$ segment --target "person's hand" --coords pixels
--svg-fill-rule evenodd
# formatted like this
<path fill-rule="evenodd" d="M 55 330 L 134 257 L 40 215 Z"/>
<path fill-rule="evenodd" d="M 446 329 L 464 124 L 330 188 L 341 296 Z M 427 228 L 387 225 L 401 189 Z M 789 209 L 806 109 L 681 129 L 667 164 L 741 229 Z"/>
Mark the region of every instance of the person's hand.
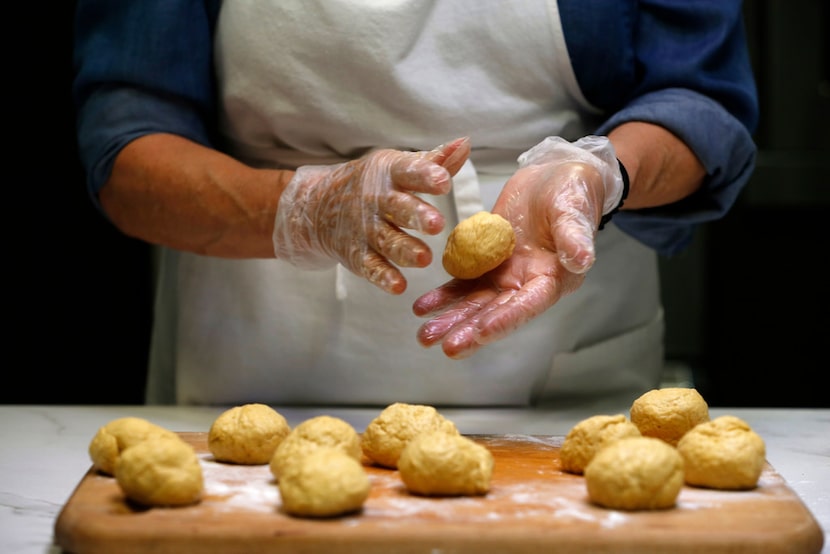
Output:
<path fill-rule="evenodd" d="M 497 268 L 477 279 L 465 280 L 454 279 L 418 298 L 412 307 L 415 315 L 432 317 L 418 330 L 418 341 L 426 347 L 440 343 L 447 357 L 459 359 L 469 356 L 482 346 L 502 339 L 555 304 L 561 297 L 574 291 L 580 286 L 595 260 L 594 240 L 603 214 L 611 212 L 620 204 L 623 188 L 619 166 L 610 143 L 602 137 L 587 137 L 573 144 L 558 138 L 550 139 L 519 157 L 520 169 L 508 180 L 493 209 L 511 223 L 516 234 L 516 244 L 513 255 Z"/>
<path fill-rule="evenodd" d="M 444 216 L 433 206 L 418 197 L 418 193 L 440 195 L 450 192 L 451 179 L 470 155 L 469 138 L 460 138 L 429 151 L 410 152 L 388 149 L 373 151 L 354 161 L 330 166 L 301 166 L 281 196 L 275 220 L 273 239 L 276 257 L 306 269 L 322 269 L 338 263 L 389 293 L 401 294 L 408 284 L 398 267 L 426 267 L 432 262 L 432 252 L 425 242 L 402 230 L 410 229 L 430 235 L 438 234 L 445 225 Z"/>

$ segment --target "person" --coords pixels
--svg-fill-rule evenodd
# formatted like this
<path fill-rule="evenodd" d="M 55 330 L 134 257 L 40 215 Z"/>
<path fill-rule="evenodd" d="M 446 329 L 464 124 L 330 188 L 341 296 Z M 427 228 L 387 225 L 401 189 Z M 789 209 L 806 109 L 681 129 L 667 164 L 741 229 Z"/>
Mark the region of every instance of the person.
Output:
<path fill-rule="evenodd" d="M 724 217 L 753 172 L 758 105 L 738 1 L 604 0 L 401 0 L 394 2 L 351 0 L 146 0 L 131 2 L 79 0 L 76 11 L 74 96 L 79 148 L 92 200 L 118 230 L 158 247 L 156 295 L 146 394 L 147 403 L 369 406 L 403 402 L 448 406 L 531 406 L 618 398 L 626 402 L 661 382 L 664 324 L 656 260 L 686 249 L 698 225 Z M 516 232 L 516 248 L 507 262 L 476 280 L 452 280 L 440 262 L 448 233 L 460 221 L 483 209 L 506 217 Z"/>

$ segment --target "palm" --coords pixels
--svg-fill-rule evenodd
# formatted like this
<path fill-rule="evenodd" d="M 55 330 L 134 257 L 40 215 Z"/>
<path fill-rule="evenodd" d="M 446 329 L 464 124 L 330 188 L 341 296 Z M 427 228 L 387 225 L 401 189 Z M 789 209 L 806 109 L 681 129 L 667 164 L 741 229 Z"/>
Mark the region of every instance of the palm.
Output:
<path fill-rule="evenodd" d="M 593 245 L 586 249 L 581 233 L 574 233 L 586 220 L 585 212 L 597 215 L 590 207 L 597 203 L 590 196 L 592 188 L 585 185 L 586 175 L 582 166 L 575 166 L 564 172 L 560 166 L 553 175 L 553 168 L 535 166 L 518 171 L 506 184 L 493 210 L 509 220 L 516 234 L 516 244 L 513 255 L 496 269 L 475 280 L 453 280 L 419 298 L 412 307 L 417 315 L 439 314 L 422 326 L 418 335 L 419 341 L 427 347 L 441 341 L 445 353 L 452 358 L 466 357 L 483 345 L 503 338 L 528 321 L 548 309 L 564 295 L 577 289 L 584 279 L 584 271 L 574 272 L 573 267 L 589 267 L 593 260 Z"/>

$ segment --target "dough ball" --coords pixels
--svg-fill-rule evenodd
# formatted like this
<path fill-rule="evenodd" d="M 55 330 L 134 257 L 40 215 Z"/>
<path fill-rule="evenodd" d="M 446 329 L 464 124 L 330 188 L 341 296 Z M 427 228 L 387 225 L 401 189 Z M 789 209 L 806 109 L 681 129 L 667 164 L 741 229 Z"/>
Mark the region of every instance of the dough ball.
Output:
<path fill-rule="evenodd" d="M 661 439 L 674 446 L 684 434 L 698 424 L 709 420 L 708 406 L 706 402 L 697 390 L 693 388 L 670 387 L 648 391 L 634 401 L 630 409 L 630 419 L 639 429 L 642 435 Z"/>
<path fill-rule="evenodd" d="M 363 453 L 372 461 L 377 464 L 388 468 L 396 469 L 399 457 L 407 443 L 416 436 L 424 431 L 441 430 L 451 433 L 458 434 L 458 430 L 453 422 L 445 418 L 433 406 L 402 403 L 395 403 L 388 406 L 374 419 L 367 426 L 362 436 L 361 444 Z"/>
<path fill-rule="evenodd" d="M 493 455 L 487 448 L 467 437 L 457 434 L 440 431 L 428 431 L 417 436 L 408 443 L 402 452 L 398 462 L 399 474 L 408 491 L 421 495 L 444 496 L 483 495 L 489 491 L 494 462 Z"/>
<path fill-rule="evenodd" d="M 673 507 L 685 481 L 683 460 L 676 448 L 657 438 L 640 436 L 619 439 L 599 451 L 585 468 L 584 475 L 589 497 L 595 504 L 612 509 L 631 510 L 640 510 L 663 509 Z"/>
<path fill-rule="evenodd" d="M 359 434 L 351 425 L 342 419 L 325 415 L 321 415 L 306 420 L 295 426 L 276 449 L 269 465 L 272 474 L 277 480 L 287 464 L 294 463 L 300 460 L 306 455 L 317 448 L 325 446 L 338 448 L 359 462 L 362 452 Z"/>
<path fill-rule="evenodd" d="M 685 482 L 690 485 L 719 489 L 750 489 L 755 487 L 762 472 L 766 458 L 765 444 L 762 438 L 750 428 L 748 424 L 739 418 L 727 415 L 699 424 L 684 435 L 678 443 L 677 448 L 685 463 Z"/>
<path fill-rule="evenodd" d="M 114 475 L 115 464 L 122 451 L 127 448 L 154 436 L 167 435 L 179 438 L 176 434 L 143 418 L 133 417 L 124 417 L 110 421 L 99 429 L 90 442 L 88 449 L 94 468 L 100 472 L 111 476 Z"/>
<path fill-rule="evenodd" d="M 565 437 L 560 452 L 560 460 L 563 471 L 582 475 L 586 466 L 600 449 L 614 441 L 623 438 L 641 436 L 639 429 L 621 413 L 616 415 L 596 415 L 583 420 L 576 424 Z"/>
<path fill-rule="evenodd" d="M 481 211 L 462 221 L 451 231 L 446 244 L 442 260 L 444 269 L 454 277 L 461 279 L 474 279 L 495 268 L 511 256 L 515 246 L 515 233 L 510 223 L 502 216 L 485 211 Z"/>
<path fill-rule="evenodd" d="M 338 447 L 321 446 L 303 457 L 300 463 L 287 464 L 281 476 L 278 484 L 284 511 L 292 515 L 312 517 L 330 517 L 357 511 L 362 507 L 370 492 L 370 482 L 368 476 L 361 463 Z"/>
<path fill-rule="evenodd" d="M 253 465 L 268 464 L 279 443 L 290 433 L 290 428 L 285 418 L 275 410 L 267 405 L 253 403 L 230 408 L 218 416 L 212 424 L 208 434 L 208 448 L 217 461 L 240 464 Z"/>
<path fill-rule="evenodd" d="M 191 446 L 177 436 L 172 437 L 160 435 L 147 439 L 124 450 L 115 465 L 115 479 L 127 498 L 146 506 L 179 506 L 197 503 L 201 500 L 203 488 L 203 474 L 196 452 Z"/>

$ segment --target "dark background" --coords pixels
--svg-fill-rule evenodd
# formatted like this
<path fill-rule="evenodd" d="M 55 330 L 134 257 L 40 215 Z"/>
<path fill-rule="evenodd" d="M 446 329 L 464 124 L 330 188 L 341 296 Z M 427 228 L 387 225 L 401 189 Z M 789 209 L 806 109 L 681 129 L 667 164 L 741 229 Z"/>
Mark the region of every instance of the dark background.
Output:
<path fill-rule="evenodd" d="M 118 233 L 94 208 L 85 191 L 83 171 L 78 160 L 70 89 L 72 77 L 72 24 L 75 1 L 29 4 L 27 21 L 45 21 L 47 8 L 49 22 L 39 48 L 17 44 L 27 55 L 7 49 L 5 89 L 11 99 L 5 120 L 11 127 L 11 155 L 6 157 L 7 190 L 13 199 L 7 205 L 5 245 L 9 253 L 5 267 L 8 301 L 12 316 L 7 320 L 6 385 L 0 388 L 0 403 L 142 403 L 151 310 L 150 250 L 147 246 Z"/>
<path fill-rule="evenodd" d="M 830 244 L 830 134 L 830 4 L 824 0 L 745 0 L 744 12 L 761 107 L 761 122 L 754 139 L 760 148 L 756 172 L 727 218 L 700 229 L 695 246 L 675 259 L 663 260 L 664 296 L 667 312 L 667 356 L 687 362 L 693 369 L 696 385 L 710 404 L 718 406 L 797 406 L 830 407 L 830 392 L 819 384 L 830 367 L 826 353 L 830 291 L 824 267 Z"/>
<path fill-rule="evenodd" d="M 820 386 L 829 367 L 824 349 L 830 327 L 826 322 L 830 284 L 825 272 L 830 201 L 830 80 L 829 7 L 825 0 L 749 0 L 743 5 L 762 106 L 761 126 L 755 136 L 760 150 L 757 172 L 732 212 L 723 220 L 701 228 L 691 248 L 675 258 L 662 260 L 663 294 L 667 311 L 667 355 L 673 363 L 689 369 L 697 386 L 711 406 L 830 407 L 827 391 Z M 150 248 L 119 233 L 97 212 L 85 193 L 83 172 L 77 157 L 70 89 L 73 2 L 57 2 L 49 14 L 55 34 L 48 46 L 21 58 L 11 51 L 6 69 L 11 151 L 7 161 L 6 278 L 8 299 L 6 385 L 0 389 L 1 403 L 50 404 L 142 403 L 152 305 Z"/>

